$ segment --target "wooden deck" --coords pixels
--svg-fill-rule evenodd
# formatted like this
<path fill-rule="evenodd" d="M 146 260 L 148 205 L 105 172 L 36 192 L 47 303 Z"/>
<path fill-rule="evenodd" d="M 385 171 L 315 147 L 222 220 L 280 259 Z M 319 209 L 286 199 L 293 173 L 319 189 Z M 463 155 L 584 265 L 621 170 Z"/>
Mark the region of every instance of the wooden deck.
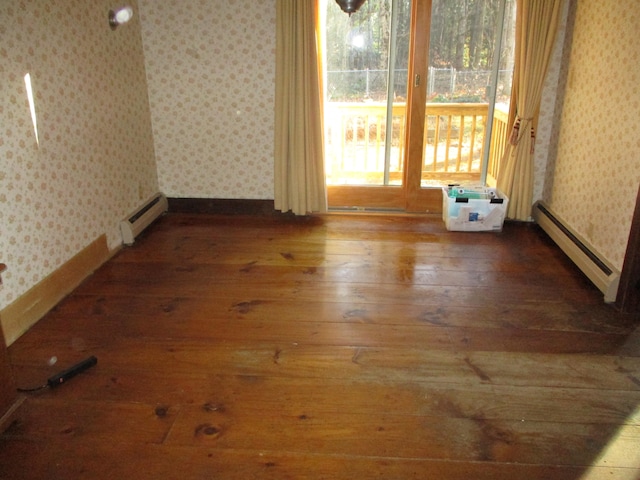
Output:
<path fill-rule="evenodd" d="M 540 230 L 533 226 L 507 223 L 502 233 L 447 233 L 439 217 L 339 215 L 301 218 L 286 216 L 222 216 L 169 214 L 152 227 L 133 247 L 124 249 L 8 349 L 20 387 L 39 385 L 49 376 L 90 355 L 98 356 L 97 366 L 55 389 L 29 394 L 0 437 L 0 479 L 426 479 L 628 480 L 640 478 L 640 337 L 632 320 L 616 313 Z"/>
<path fill-rule="evenodd" d="M 329 103 L 326 107 L 325 116 L 328 132 L 325 144 L 327 185 L 385 185 L 385 141 L 391 139 L 387 177 L 387 185 L 401 185 L 403 181 L 406 104 L 398 103 L 393 105 L 392 128 L 387 132 L 386 119 L 387 109 L 386 104 L 345 102 L 341 103 Z M 429 103 L 426 104 L 421 174 L 421 183 L 423 187 L 461 182 L 480 182 L 483 165 L 486 125 L 489 105 L 485 103 Z M 508 112 L 499 107 L 494 110 L 493 126 L 488 157 L 488 175 L 495 179 L 508 136 L 507 130 Z"/>

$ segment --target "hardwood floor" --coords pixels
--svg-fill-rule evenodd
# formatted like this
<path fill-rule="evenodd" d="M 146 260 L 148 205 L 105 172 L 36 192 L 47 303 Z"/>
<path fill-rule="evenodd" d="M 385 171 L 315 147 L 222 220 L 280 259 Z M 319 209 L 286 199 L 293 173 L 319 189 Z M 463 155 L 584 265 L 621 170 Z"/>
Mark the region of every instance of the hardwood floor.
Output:
<path fill-rule="evenodd" d="M 99 364 L 60 387 L 29 394 L 0 437 L 0 478 L 23 479 L 444 479 L 639 479 L 640 475 L 640 334 L 634 321 L 604 304 L 601 296 L 536 226 L 506 224 L 503 233 L 447 233 L 439 217 L 332 215 L 302 218 L 286 216 L 224 216 L 169 214 L 151 227 L 133 247 L 124 249 L 8 349 L 20 387 L 40 385 L 44 379 L 93 354 Z"/>

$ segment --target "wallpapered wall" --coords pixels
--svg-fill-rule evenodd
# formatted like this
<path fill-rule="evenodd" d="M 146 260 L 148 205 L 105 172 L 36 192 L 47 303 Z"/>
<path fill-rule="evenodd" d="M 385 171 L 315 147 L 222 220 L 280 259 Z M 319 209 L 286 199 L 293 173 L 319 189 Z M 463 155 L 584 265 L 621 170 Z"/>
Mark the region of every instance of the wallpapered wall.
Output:
<path fill-rule="evenodd" d="M 637 121 L 640 116 L 640 51 L 637 45 L 637 33 L 640 29 L 640 10 L 624 8 L 616 0 L 573 0 L 570 15 L 575 20 L 572 42 L 565 51 L 565 94 L 559 97 L 559 118 L 557 134 L 557 156 L 544 190 L 544 197 L 554 211 L 575 229 L 617 268 L 622 268 L 637 194 L 640 183 L 640 136 L 637 129 Z"/>
<path fill-rule="evenodd" d="M 174 1 L 140 0 L 143 39 L 160 189 L 170 197 L 273 199 L 273 151 L 275 63 L 275 0 L 181 0 L 177 9 Z"/>
<path fill-rule="evenodd" d="M 9 304 L 105 232 L 109 247 L 113 248 L 121 243 L 118 226 L 123 217 L 158 189 L 139 24 L 136 15 L 131 23 L 112 32 L 109 27 L 106 14 L 114 2 L 105 0 L 0 0 L 0 261 L 8 265 L 0 292 L 0 309 Z M 30 72 L 34 93 L 40 146 L 36 143 L 23 76 Z"/>

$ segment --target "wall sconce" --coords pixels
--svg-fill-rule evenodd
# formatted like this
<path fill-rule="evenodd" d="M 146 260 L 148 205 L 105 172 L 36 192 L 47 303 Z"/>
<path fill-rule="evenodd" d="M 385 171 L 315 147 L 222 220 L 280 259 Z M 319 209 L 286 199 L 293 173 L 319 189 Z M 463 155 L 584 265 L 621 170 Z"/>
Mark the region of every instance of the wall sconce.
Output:
<path fill-rule="evenodd" d="M 125 6 L 118 9 L 109 11 L 108 16 L 109 24 L 111 29 L 114 30 L 120 25 L 124 24 L 131 20 L 133 16 L 133 9 L 129 6 Z"/>
<path fill-rule="evenodd" d="M 349 14 L 349 17 L 353 13 L 355 13 L 366 0 L 336 0 L 336 2 L 344 12 Z"/>

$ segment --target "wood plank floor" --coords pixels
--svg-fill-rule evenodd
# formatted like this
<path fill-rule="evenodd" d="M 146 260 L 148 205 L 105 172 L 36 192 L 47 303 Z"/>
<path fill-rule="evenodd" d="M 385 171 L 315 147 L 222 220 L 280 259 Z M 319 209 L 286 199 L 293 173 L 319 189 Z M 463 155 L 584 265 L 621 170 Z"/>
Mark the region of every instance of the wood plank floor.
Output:
<path fill-rule="evenodd" d="M 640 479 L 640 337 L 635 320 L 617 313 L 536 226 L 507 223 L 502 233 L 447 233 L 439 217 L 339 215 L 299 218 L 288 216 L 225 216 L 169 214 L 151 227 L 132 247 L 124 249 L 8 349 L 19 386 L 38 386 L 51 375 L 93 354 L 99 364 L 58 388 L 29 394 L 0 437 L 0 478 L 7 479 L 475 479 Z"/>

